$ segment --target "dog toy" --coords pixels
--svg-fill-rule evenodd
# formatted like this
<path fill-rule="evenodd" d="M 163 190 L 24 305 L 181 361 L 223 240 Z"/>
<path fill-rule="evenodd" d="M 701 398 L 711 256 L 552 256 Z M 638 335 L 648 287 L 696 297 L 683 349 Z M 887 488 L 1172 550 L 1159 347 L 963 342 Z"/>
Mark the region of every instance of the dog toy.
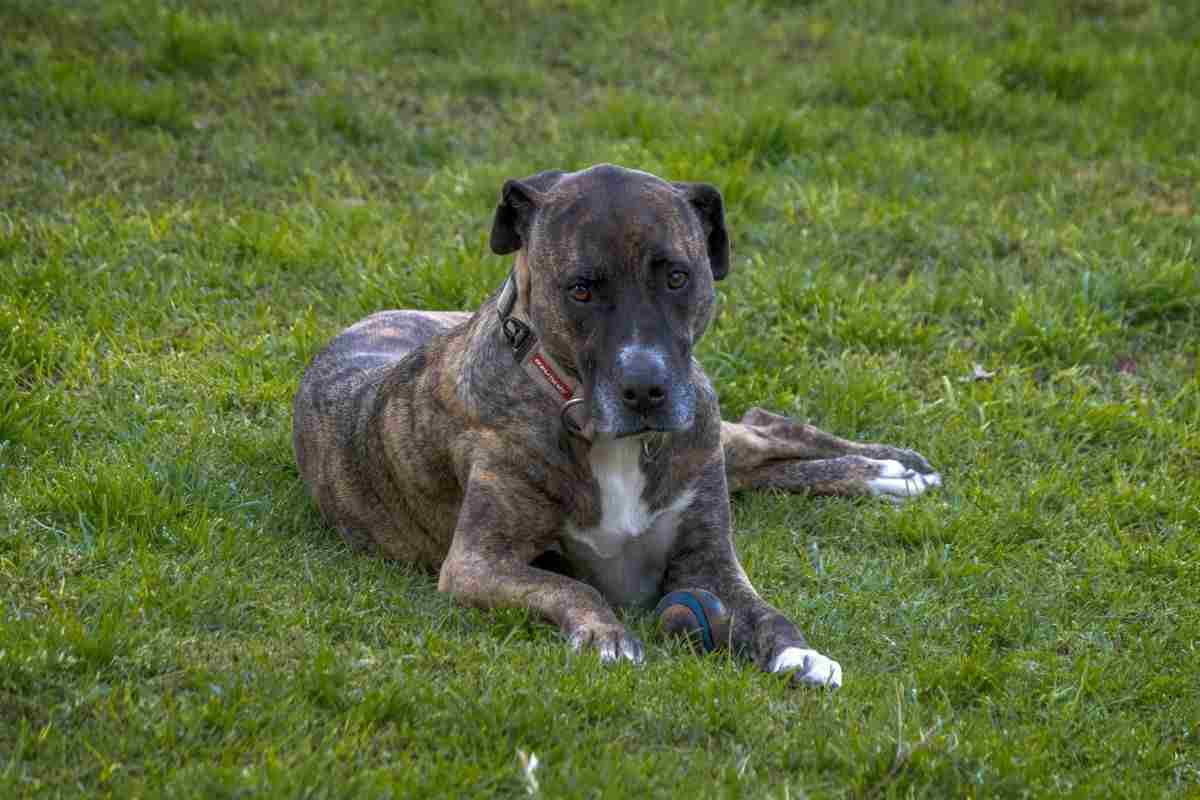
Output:
<path fill-rule="evenodd" d="M 704 652 L 709 652 L 728 647 L 730 617 L 723 603 L 713 594 L 705 590 L 692 588 L 673 591 L 665 595 L 654 609 L 659 630 L 666 636 L 685 638 Z"/>

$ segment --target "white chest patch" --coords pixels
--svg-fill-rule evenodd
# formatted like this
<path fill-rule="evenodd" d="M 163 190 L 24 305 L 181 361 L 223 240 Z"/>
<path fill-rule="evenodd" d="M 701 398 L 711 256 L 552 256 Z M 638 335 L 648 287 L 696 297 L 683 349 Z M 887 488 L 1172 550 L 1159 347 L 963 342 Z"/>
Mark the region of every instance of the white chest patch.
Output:
<path fill-rule="evenodd" d="M 622 605 L 642 605 L 656 601 L 667 559 L 677 534 L 679 518 L 695 497 L 694 490 L 683 491 L 669 506 L 651 512 L 642 497 L 647 480 L 640 463 L 641 440 L 631 437 L 626 439 L 595 442 L 589 454 L 590 466 L 598 487 L 601 519 L 595 527 L 582 529 L 568 522 L 564 531 L 563 542 L 565 553 L 580 576 L 598 589 L 610 602 Z"/>

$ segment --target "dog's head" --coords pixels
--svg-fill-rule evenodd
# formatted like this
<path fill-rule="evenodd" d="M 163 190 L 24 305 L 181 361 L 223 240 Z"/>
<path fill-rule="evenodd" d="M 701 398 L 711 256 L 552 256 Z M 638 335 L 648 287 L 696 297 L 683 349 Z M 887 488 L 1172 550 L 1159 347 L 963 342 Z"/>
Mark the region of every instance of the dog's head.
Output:
<path fill-rule="evenodd" d="M 730 266 L 722 197 L 716 187 L 700 183 L 671 183 L 649 174 L 606 164 L 573 173 L 547 172 L 505 183 L 491 233 L 491 248 L 500 255 L 519 251 L 516 267 L 519 302 L 543 338 L 543 346 L 563 364 L 575 370 L 585 389 L 592 421 L 598 434 L 619 437 L 650 431 L 676 431 L 690 429 L 695 417 L 696 391 L 691 381 L 691 353 L 714 313 L 714 281 L 724 278 Z"/>

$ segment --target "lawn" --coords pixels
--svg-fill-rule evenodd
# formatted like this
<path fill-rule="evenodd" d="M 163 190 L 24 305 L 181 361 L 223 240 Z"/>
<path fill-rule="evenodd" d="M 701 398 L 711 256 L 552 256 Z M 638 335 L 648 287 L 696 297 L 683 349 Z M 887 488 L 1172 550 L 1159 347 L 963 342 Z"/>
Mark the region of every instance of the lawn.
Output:
<path fill-rule="evenodd" d="M 525 753 L 543 797 L 1196 797 L 1200 784 L 1200 6 L 1165 0 L 677 1 L 658 6 L 609 0 L 360 1 L 3 0 L 0 4 L 0 797 L 526 797 Z M 436 591 L 436 576 L 354 553 L 322 524 L 300 482 L 291 451 L 290 401 L 306 362 L 339 330 L 374 310 L 407 306 L 467 310 L 495 290 L 509 266 L 486 247 L 491 215 L 503 179 L 608 161 L 722 188 L 736 256 L 718 317 L 699 350 L 730 419 L 759 404 L 849 437 L 917 448 L 945 475 L 945 487 L 907 504 L 762 494 L 734 500 L 739 553 L 756 586 L 846 669 L 840 692 L 798 690 L 727 656 L 701 657 L 656 638 L 646 616 L 626 617 L 649 644 L 641 669 L 571 655 L 556 630 L 522 613 L 464 610 Z"/>

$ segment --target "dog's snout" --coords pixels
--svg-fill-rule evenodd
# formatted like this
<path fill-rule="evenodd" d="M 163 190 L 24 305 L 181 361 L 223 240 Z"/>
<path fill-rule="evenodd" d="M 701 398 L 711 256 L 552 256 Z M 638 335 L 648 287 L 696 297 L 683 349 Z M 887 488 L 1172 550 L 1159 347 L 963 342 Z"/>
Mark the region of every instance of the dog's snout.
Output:
<path fill-rule="evenodd" d="M 664 359 L 654 351 L 639 348 L 625 351 L 619 357 L 620 373 L 620 394 L 623 404 L 630 410 L 640 414 L 646 414 L 662 406 L 667 398 L 667 369 Z"/>
<path fill-rule="evenodd" d="M 662 405 L 666 397 L 666 390 L 658 383 L 651 383 L 643 382 L 631 383 L 627 382 L 622 389 L 622 401 L 630 410 L 644 414 Z"/>

